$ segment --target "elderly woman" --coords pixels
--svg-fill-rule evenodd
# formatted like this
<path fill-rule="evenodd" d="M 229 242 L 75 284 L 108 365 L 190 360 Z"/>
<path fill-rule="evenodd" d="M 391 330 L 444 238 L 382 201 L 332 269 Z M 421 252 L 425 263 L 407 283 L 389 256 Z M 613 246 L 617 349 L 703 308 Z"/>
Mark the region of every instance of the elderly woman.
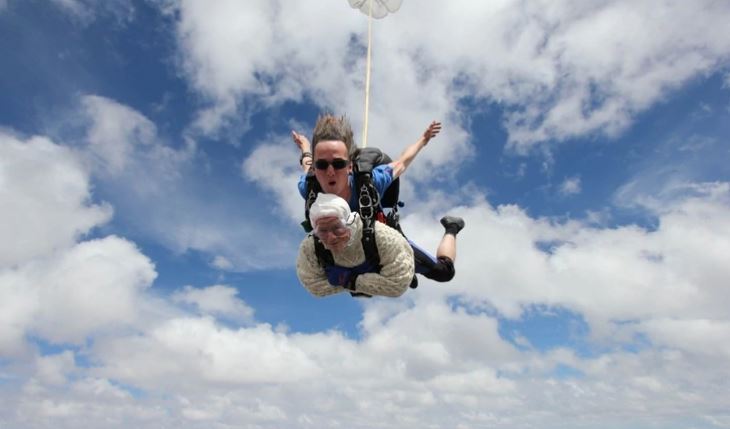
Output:
<path fill-rule="evenodd" d="M 362 242 L 362 222 L 358 214 L 351 211 L 347 201 L 335 195 L 320 193 L 310 210 L 310 219 L 314 229 L 301 243 L 297 263 L 297 274 L 301 282 L 310 293 L 320 297 L 348 291 L 355 296 L 378 296 L 398 297 L 407 290 L 414 276 L 414 257 L 412 248 L 406 239 L 397 231 L 379 222 L 375 223 L 375 238 L 380 258 L 379 269 L 367 260 Z M 332 256 L 330 263 L 318 259 L 315 248 L 317 239 Z"/>

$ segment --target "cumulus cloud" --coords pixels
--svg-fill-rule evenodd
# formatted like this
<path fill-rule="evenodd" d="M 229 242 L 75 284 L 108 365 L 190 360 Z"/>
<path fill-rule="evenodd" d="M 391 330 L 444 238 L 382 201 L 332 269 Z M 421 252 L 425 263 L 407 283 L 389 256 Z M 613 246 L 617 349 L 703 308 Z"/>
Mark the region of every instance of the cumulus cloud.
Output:
<path fill-rule="evenodd" d="M 92 228 L 108 221 L 113 213 L 109 204 L 93 204 L 88 173 L 81 159 L 71 149 L 58 145 L 43 137 L 34 137 L 24 140 L 6 132 L 0 131 L 0 200 L 3 209 L 0 213 L 0 234 L 3 238 L 0 248 L 0 268 L 5 268 L 71 245 Z"/>
<path fill-rule="evenodd" d="M 214 133 L 237 117 L 247 118 L 258 109 L 292 100 L 297 102 L 309 99 L 326 109 L 350 115 L 360 141 L 363 112 L 364 48 L 363 33 L 366 29 L 366 20 L 342 2 L 250 2 L 246 4 L 226 1 L 206 6 L 204 14 L 198 1 L 173 2 L 180 17 L 177 28 L 181 62 L 190 84 L 210 102 L 200 113 L 196 127 L 206 133 Z M 394 27 L 403 26 L 389 18 L 380 22 L 382 32 L 375 32 L 380 56 L 373 71 L 373 99 L 379 101 L 371 103 L 369 142 L 394 154 L 416 139 L 434 118 L 446 122 L 441 138 L 450 142 L 449 146 L 437 147 L 423 155 L 421 165 L 413 168 L 416 172 L 434 165 L 454 160 L 468 152 L 467 134 L 459 124 L 459 114 L 448 107 L 458 96 L 447 92 L 450 80 L 425 79 L 420 71 L 423 67 L 414 55 L 402 55 L 406 40 L 398 40 L 403 34 L 393 33 Z M 298 130 L 307 134 L 310 130 Z"/>
<path fill-rule="evenodd" d="M 621 0 L 598 4 L 567 0 L 523 3 L 425 2 L 404 4 L 400 11 L 375 24 L 371 137 L 381 147 L 412 138 L 414 124 L 427 124 L 433 117 L 447 121 L 452 150 L 466 151 L 467 138 L 458 101 L 465 96 L 498 103 L 509 109 L 504 118 L 511 148 L 523 152 L 540 142 L 569 139 L 597 132 L 613 136 L 625 129 L 634 117 L 691 78 L 724 67 L 730 54 L 726 22 L 730 9 L 724 2 L 674 2 L 650 5 Z M 359 126 L 363 100 L 365 20 L 340 1 L 325 2 L 255 3 L 218 2 L 201 14 L 198 1 L 172 2 L 180 17 L 177 29 L 182 63 L 192 87 L 209 98 L 211 104 L 198 121 L 205 132 L 213 132 L 240 110 L 251 113 L 258 103 L 269 105 L 308 97 L 324 108 L 351 113 Z M 450 159 L 447 151 L 432 156 Z"/>
<path fill-rule="evenodd" d="M 279 144 L 261 144 L 241 163 L 241 172 L 243 177 L 250 182 L 256 183 L 259 187 L 275 196 L 276 206 L 283 214 L 295 222 L 302 221 L 304 206 L 304 201 L 298 193 L 295 187 L 302 173 L 301 168 L 290 161 L 296 158 L 292 143 L 284 143 L 289 136 L 272 137 L 269 141 L 279 141 Z M 289 157 L 281 155 L 291 153 Z"/>
<path fill-rule="evenodd" d="M 249 322 L 253 320 L 254 310 L 244 302 L 236 297 L 238 291 L 230 286 L 220 285 L 214 285 L 202 289 L 198 289 L 188 286 L 172 295 L 173 302 L 182 303 L 195 306 L 202 313 L 245 322 Z"/>
<path fill-rule="evenodd" d="M 90 163 L 95 169 L 98 176 L 127 181 L 137 192 L 152 193 L 158 191 L 154 185 L 174 182 L 179 178 L 180 170 L 192 161 L 197 149 L 195 142 L 190 139 L 184 139 L 178 150 L 167 144 L 158 136 L 156 126 L 147 118 L 136 110 L 108 98 L 94 95 L 86 95 L 81 98 L 82 113 L 86 121 L 87 128 L 84 140 L 85 153 L 90 159 Z"/>
<path fill-rule="evenodd" d="M 518 317 L 526 307 L 537 303 L 571 309 L 588 320 L 594 337 L 605 339 L 620 332 L 629 336 L 639 328 L 630 322 L 678 317 L 688 320 L 710 317 L 725 320 L 728 314 L 718 303 L 728 299 L 722 283 L 730 274 L 720 260 L 730 247 L 730 227 L 727 216 L 730 204 L 727 184 L 708 184 L 697 189 L 697 193 L 665 206 L 658 214 L 658 226 L 654 231 L 632 225 L 608 228 L 585 225 L 578 222 L 556 223 L 548 219 L 533 219 L 517 207 L 505 206 L 494 208 L 483 205 L 454 210 L 465 217 L 469 229 L 459 236 L 458 272 L 451 289 L 429 292 L 462 294 L 475 305 L 481 302 L 510 318 Z M 406 230 L 416 232 L 411 236 L 428 247 L 438 244 L 438 231 L 424 234 L 436 219 L 407 217 L 405 221 Z"/>
<path fill-rule="evenodd" d="M 131 333 L 98 337 L 87 353 L 95 363 L 93 368 L 80 367 L 69 354 L 44 357 L 17 401 L 35 416 L 60 416 L 68 423 L 99 418 L 105 406 L 84 412 L 79 404 L 97 404 L 84 392 L 109 391 L 120 422 L 149 426 L 174 420 L 187 427 L 209 423 L 246 422 L 264 427 L 332 426 L 342 424 L 365 428 L 373 419 L 398 423 L 401 427 L 422 427 L 425 421 L 444 427 L 488 424 L 499 427 L 564 427 L 564 421 L 579 418 L 588 425 L 668 424 L 680 415 L 705 428 L 708 420 L 694 418 L 699 414 L 720 422 L 728 405 L 722 381 L 729 375 L 726 368 L 728 327 L 726 279 L 730 276 L 720 259 L 730 251 L 730 185 L 708 184 L 695 194 L 674 202 L 659 214 L 659 226 L 652 230 L 630 225 L 611 228 L 533 218 L 515 206 L 492 207 L 480 199 L 454 210 L 468 221 L 458 240 L 457 277 L 447 286 L 426 281 L 400 300 L 374 299 L 364 303 L 360 339 L 351 339 L 336 331 L 309 334 L 292 332 L 254 321 L 243 327 L 226 326 L 215 315 L 241 312 L 233 289 L 220 285 L 198 289 L 187 287 L 172 296 L 172 301 L 195 306 L 199 314 L 170 314 Z M 534 306 L 571 310 L 587 322 L 591 353 L 561 348 L 542 350 L 523 337 L 511 344 L 500 332 L 500 316 L 517 319 Z M 403 222 L 415 240 L 427 247 L 437 244 L 440 233 L 431 228 L 436 221 L 424 212 L 407 217 Z M 70 373 L 78 374 L 64 385 L 73 386 L 62 401 L 53 389 Z M 129 393 L 131 387 L 145 392 L 143 400 Z M 607 423 L 606 412 L 616 416 Z"/>
<path fill-rule="evenodd" d="M 669 423 L 680 414 L 704 428 L 707 422 L 694 419 L 698 412 L 713 420 L 722 421 L 727 404 L 721 380 L 728 375 L 725 369 L 727 322 L 693 318 L 686 306 L 677 308 L 670 319 L 660 315 L 661 309 L 645 309 L 636 328 L 662 349 L 648 348 L 632 352 L 609 346 L 595 356 L 581 356 L 574 351 L 560 348 L 544 352 L 511 344 L 502 338 L 494 314 L 475 305 L 490 279 L 476 284 L 461 271 L 455 288 L 426 283 L 400 300 L 375 299 L 364 306 L 361 340 L 350 339 L 335 331 L 311 334 L 291 333 L 263 324 L 237 328 L 224 326 L 209 316 L 174 316 L 145 327 L 135 334 L 100 337 L 86 353 L 94 358 L 94 368 L 81 367 L 71 352 L 40 357 L 20 395 L 13 398 L 14 412 L 5 411 L 6 420 L 31 422 L 42 427 L 47 418 L 70 426 L 84 420 L 107 426 L 110 414 L 121 427 L 132 423 L 142 428 L 172 422 L 184 427 L 245 422 L 263 427 L 338 426 L 368 427 L 373 420 L 395 422 L 401 427 L 422 427 L 425 421 L 443 427 L 489 424 L 498 427 L 565 427 L 565 421 L 578 418 L 590 425 L 607 423 L 606 412 L 613 426 Z M 623 283 L 615 283 L 626 307 L 645 307 L 640 294 L 626 294 Z M 211 290 L 186 288 L 181 295 L 194 302 Z M 505 217 L 503 225 L 514 225 L 516 213 L 503 210 L 493 216 Z M 565 265 L 562 270 L 577 273 L 583 268 L 579 263 Z M 587 314 L 602 310 L 594 303 L 581 308 Z M 535 289 L 528 298 L 533 302 L 545 301 Z M 473 245 L 461 239 L 462 256 Z M 519 293 L 513 281 L 503 294 Z M 545 224 L 531 230 L 533 234 L 542 229 L 561 228 Z M 579 308 L 566 299 L 558 305 Z M 145 393 L 141 396 L 130 393 L 130 386 Z M 560 368 L 570 368 L 570 375 L 561 375 Z M 470 225 L 479 226 L 479 219 L 470 218 Z M 459 301 L 446 301 L 447 296 L 464 298 Z M 584 287 L 583 297 L 596 291 Z M 581 295 L 574 289 L 562 295 Z M 102 402 L 91 393 L 105 396 Z M 459 268 L 467 264 L 461 256 Z M 473 208 L 484 214 L 485 207 Z M 485 266 L 482 276 L 493 267 Z"/>
<path fill-rule="evenodd" d="M 130 325 L 136 318 L 140 292 L 151 285 L 156 275 L 153 264 L 131 242 L 113 236 L 98 240 L 93 240 L 80 243 L 43 268 L 40 263 L 30 264 L 23 273 L 29 281 L 25 288 L 31 291 L 37 288 L 39 310 L 33 319 L 32 330 L 48 340 L 57 343 L 81 343 L 92 333 L 113 327 Z"/>
<path fill-rule="evenodd" d="M 82 98 L 83 114 L 86 132 L 81 149 L 99 180 L 108 189 L 117 209 L 119 221 L 133 224 L 135 230 L 148 236 L 176 251 L 199 250 L 225 258 L 229 264 L 229 269 L 242 270 L 279 265 L 293 257 L 293 249 L 286 234 L 277 230 L 263 230 L 256 225 L 266 222 L 270 213 L 262 210 L 246 201 L 231 196 L 236 189 L 221 189 L 213 183 L 204 154 L 193 139 L 184 136 L 182 143 L 168 142 L 159 135 L 155 125 L 146 117 L 130 107 L 104 97 L 89 95 Z M 257 244 L 264 241 L 273 244 L 264 248 Z"/>
<path fill-rule="evenodd" d="M 13 355 L 22 353 L 26 345 L 26 336 L 31 334 L 53 343 L 81 343 L 93 333 L 130 323 L 135 317 L 135 302 L 140 290 L 149 286 L 156 275 L 150 261 L 140 253 L 132 243 L 114 236 L 81 242 L 77 242 L 94 227 L 107 221 L 112 213 L 108 205 L 93 205 L 90 200 L 90 177 L 78 154 L 45 138 L 35 137 L 23 142 L 4 133 L 0 138 L 2 157 L 0 171 L 3 207 L 3 235 L 2 254 L 6 255 L 0 267 L 0 355 Z"/>
<path fill-rule="evenodd" d="M 104 97 L 90 95 L 82 97 L 82 103 L 86 112 L 93 120 L 88 131 L 87 138 L 90 153 L 95 157 L 96 163 L 101 170 L 113 175 L 121 173 L 128 165 L 136 147 L 154 145 L 156 136 L 156 128 L 154 124 L 138 112 Z"/>

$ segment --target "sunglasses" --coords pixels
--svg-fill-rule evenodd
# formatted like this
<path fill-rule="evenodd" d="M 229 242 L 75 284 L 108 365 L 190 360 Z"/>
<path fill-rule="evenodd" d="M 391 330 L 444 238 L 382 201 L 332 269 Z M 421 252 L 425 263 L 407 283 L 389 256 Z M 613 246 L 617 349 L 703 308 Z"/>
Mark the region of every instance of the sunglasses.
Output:
<path fill-rule="evenodd" d="M 327 170 L 330 165 L 336 170 L 339 170 L 344 168 L 349 164 L 348 160 L 336 158 L 330 162 L 326 160 L 320 159 L 315 161 L 314 164 L 315 168 L 319 170 Z"/>

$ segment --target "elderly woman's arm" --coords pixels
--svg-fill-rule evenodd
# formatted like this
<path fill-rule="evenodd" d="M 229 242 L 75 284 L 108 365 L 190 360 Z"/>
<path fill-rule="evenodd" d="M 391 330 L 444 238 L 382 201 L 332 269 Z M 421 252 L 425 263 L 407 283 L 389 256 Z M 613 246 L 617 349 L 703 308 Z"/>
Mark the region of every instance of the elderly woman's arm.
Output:
<path fill-rule="evenodd" d="M 307 236 L 301 243 L 297 260 L 297 274 L 300 281 L 305 288 L 313 295 L 318 297 L 322 297 L 338 293 L 345 292 L 344 288 L 330 284 L 324 270 L 319 264 L 315 251 L 314 242 L 311 236 Z"/>
<path fill-rule="evenodd" d="M 381 223 L 375 223 L 375 234 L 381 266 L 380 273 L 367 273 L 359 275 L 356 280 L 356 291 L 372 295 L 395 297 L 402 295 L 408 288 L 414 275 L 415 265 L 413 251 L 407 240 L 397 231 Z"/>

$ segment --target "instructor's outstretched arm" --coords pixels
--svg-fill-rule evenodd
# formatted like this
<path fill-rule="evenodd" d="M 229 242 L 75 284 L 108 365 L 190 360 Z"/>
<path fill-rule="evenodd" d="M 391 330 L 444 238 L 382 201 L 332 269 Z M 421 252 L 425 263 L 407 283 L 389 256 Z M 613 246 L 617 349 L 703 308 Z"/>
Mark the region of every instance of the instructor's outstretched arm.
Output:
<path fill-rule="evenodd" d="M 390 164 L 393 169 L 393 180 L 403 174 L 410 164 L 415 158 L 422 148 L 426 146 L 430 140 L 438 135 L 441 129 L 441 122 L 433 121 L 427 128 L 419 139 L 413 144 L 407 147 L 397 160 Z"/>

